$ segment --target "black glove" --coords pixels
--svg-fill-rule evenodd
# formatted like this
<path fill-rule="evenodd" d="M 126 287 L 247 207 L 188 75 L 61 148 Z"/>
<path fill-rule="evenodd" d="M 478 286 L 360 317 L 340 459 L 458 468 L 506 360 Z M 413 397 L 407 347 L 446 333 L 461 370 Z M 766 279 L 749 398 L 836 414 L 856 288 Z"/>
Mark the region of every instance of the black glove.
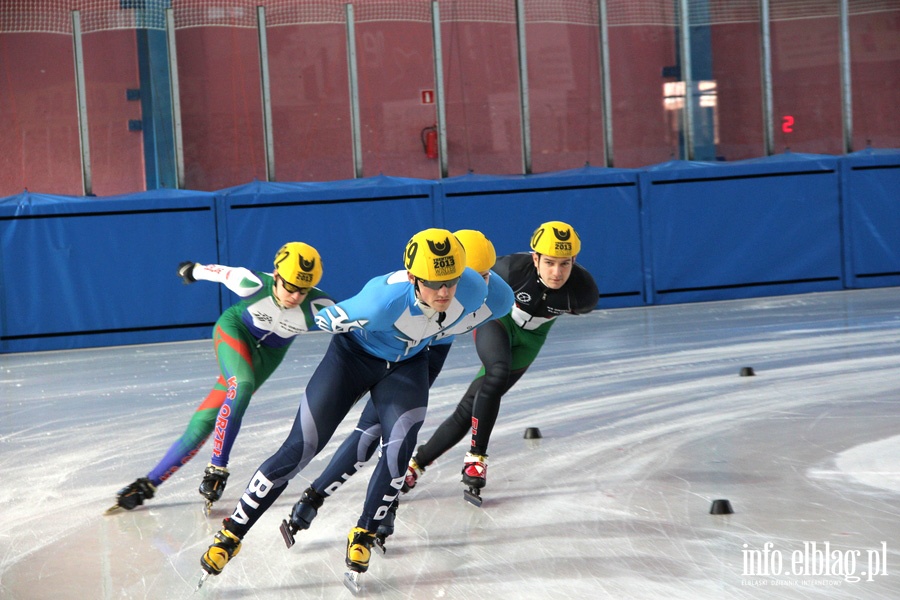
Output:
<path fill-rule="evenodd" d="M 184 261 L 179 264 L 178 274 L 183 280 L 183 284 L 188 284 L 192 283 L 196 281 L 192 273 L 194 267 L 196 263 L 191 261 Z"/>

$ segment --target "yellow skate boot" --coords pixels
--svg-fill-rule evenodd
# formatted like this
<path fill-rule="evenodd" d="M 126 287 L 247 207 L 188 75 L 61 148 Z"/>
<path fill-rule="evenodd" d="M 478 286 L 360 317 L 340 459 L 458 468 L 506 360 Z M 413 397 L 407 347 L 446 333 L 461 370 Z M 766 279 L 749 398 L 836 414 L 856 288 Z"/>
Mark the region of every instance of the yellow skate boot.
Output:
<path fill-rule="evenodd" d="M 347 567 L 356 572 L 363 573 L 367 571 L 371 555 L 371 551 L 375 538 L 374 534 L 360 527 L 354 527 L 348 535 L 346 562 Z"/>
<path fill-rule="evenodd" d="M 201 566 L 209 575 L 216 575 L 220 574 L 228 562 L 239 553 L 241 546 L 241 540 L 233 533 L 224 528 L 215 535 L 215 541 L 201 558 Z"/>
<path fill-rule="evenodd" d="M 360 594 L 362 589 L 361 582 L 361 575 L 367 571 L 371 554 L 371 550 L 375 540 L 375 534 L 360 527 L 354 527 L 348 535 L 347 550 L 345 562 L 350 571 L 345 574 L 344 582 L 346 587 L 355 594 Z"/>

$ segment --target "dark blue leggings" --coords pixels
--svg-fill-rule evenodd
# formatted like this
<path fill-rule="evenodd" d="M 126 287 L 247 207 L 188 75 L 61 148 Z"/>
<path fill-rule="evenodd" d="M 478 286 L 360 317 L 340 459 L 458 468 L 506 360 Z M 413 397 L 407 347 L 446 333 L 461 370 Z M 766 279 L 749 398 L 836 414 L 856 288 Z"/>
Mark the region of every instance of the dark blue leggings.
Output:
<path fill-rule="evenodd" d="M 355 402 L 367 392 L 385 438 L 384 449 L 370 480 L 363 512 L 357 525 L 374 532 L 400 490 L 409 460 L 413 452 L 418 432 L 425 418 L 428 396 L 428 366 L 426 353 L 422 352 L 404 361 L 393 363 L 372 356 L 359 346 L 349 334 L 334 335 L 322 360 L 309 381 L 290 432 L 278 451 L 265 461 L 251 479 L 232 515 L 226 522 L 226 527 L 241 538 L 283 492 L 290 480 L 320 452 Z"/>
<path fill-rule="evenodd" d="M 313 481 L 312 487 L 323 496 L 330 496 L 348 479 L 356 473 L 373 455 L 381 440 L 382 429 L 374 404 L 370 402 L 365 406 L 355 429 L 340 446 L 320 476 Z M 451 344 L 441 344 L 428 347 L 423 353 L 428 355 L 428 388 L 434 383 L 442 368 L 450 349 Z"/>

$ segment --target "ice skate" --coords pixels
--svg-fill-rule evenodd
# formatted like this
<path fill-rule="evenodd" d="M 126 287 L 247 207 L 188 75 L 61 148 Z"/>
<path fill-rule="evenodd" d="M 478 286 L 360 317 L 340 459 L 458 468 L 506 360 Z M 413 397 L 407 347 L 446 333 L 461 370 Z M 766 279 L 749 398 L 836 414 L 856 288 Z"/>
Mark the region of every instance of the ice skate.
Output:
<path fill-rule="evenodd" d="M 371 554 L 371 550 L 374 543 L 374 534 L 360 527 L 354 527 L 348 535 L 347 550 L 345 562 L 350 571 L 345 573 L 344 582 L 350 591 L 358 595 L 361 591 L 361 575 L 367 571 Z"/>
<path fill-rule="evenodd" d="M 201 566 L 205 572 L 198 585 L 198 590 L 209 575 L 219 575 L 230 560 L 239 553 L 241 546 L 241 540 L 234 534 L 224 528 L 215 534 L 215 541 L 201 558 Z"/>
<path fill-rule="evenodd" d="M 476 506 L 482 506 L 482 500 L 480 491 L 486 484 L 487 456 L 484 456 L 471 453 L 467 453 L 464 459 L 464 465 L 462 471 L 462 482 L 468 486 L 468 489 L 464 491 L 464 499 Z"/>
<path fill-rule="evenodd" d="M 157 488 L 146 478 L 140 478 L 117 492 L 116 504 L 105 511 L 107 515 L 112 514 L 121 510 L 131 510 L 138 506 L 142 505 L 144 501 L 153 498 Z"/>
<path fill-rule="evenodd" d="M 199 487 L 199 492 L 206 500 L 206 504 L 204 508 L 204 513 L 209 516 L 213 503 L 221 498 L 225 488 L 229 473 L 226 468 L 214 466 L 210 463 L 205 470 L 203 479 Z"/>
<path fill-rule="evenodd" d="M 298 531 L 308 529 L 312 521 L 317 516 L 317 511 L 322 505 L 325 498 L 321 495 L 311 486 L 302 494 L 300 499 L 294 506 L 290 518 L 290 524 L 287 520 L 283 520 L 280 529 L 287 547 L 290 548 L 295 544 L 295 536 Z"/>
<path fill-rule="evenodd" d="M 395 499 L 392 503 L 381 523 L 376 530 L 373 549 L 377 552 L 382 555 L 386 554 L 387 549 L 385 544 L 386 538 L 393 534 L 396 514 L 399 504 L 399 500 Z"/>
<path fill-rule="evenodd" d="M 407 471 L 401 490 L 404 494 L 405 493 L 414 488 L 420 475 L 425 472 L 425 468 L 418 464 L 415 457 L 410 459 Z"/>

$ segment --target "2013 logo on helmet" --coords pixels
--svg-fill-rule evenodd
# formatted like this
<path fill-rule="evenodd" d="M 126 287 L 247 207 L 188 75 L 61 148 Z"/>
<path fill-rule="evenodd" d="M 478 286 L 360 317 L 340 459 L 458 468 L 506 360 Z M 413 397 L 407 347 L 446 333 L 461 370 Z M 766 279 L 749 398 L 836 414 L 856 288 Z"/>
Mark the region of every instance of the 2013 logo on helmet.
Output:
<path fill-rule="evenodd" d="M 454 256 L 446 256 L 444 257 L 433 257 L 433 266 L 434 270 L 437 275 L 444 275 L 456 273 L 456 264 Z"/>

